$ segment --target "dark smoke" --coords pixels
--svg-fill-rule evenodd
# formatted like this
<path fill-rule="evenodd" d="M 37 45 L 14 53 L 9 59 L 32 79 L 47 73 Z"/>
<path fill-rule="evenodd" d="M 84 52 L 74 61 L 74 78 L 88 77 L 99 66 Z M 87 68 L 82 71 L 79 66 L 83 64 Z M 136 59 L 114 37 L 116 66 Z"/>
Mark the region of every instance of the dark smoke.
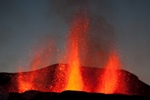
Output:
<path fill-rule="evenodd" d="M 95 16 L 90 16 L 90 21 L 89 36 L 90 38 L 87 45 L 88 45 L 87 54 L 85 61 L 85 65 L 87 63 L 88 65 L 93 66 L 103 66 L 107 60 L 109 56 L 110 50 L 111 52 L 114 48 L 115 50 L 115 36 L 113 27 L 109 24 L 105 18 L 101 16 L 93 15 Z"/>
<path fill-rule="evenodd" d="M 50 0 L 50 4 L 51 4 L 50 8 L 54 14 L 63 20 L 68 24 L 68 28 L 70 26 L 71 20 L 74 15 L 75 12 L 78 11 L 86 11 L 88 14 L 89 22 L 89 26 L 88 35 L 86 38 L 87 41 L 86 46 L 86 52 L 84 55 L 84 59 L 82 59 L 82 63 L 83 65 L 92 66 L 101 66 L 101 67 L 105 64 L 105 60 L 106 62 L 109 55 L 109 52 L 115 49 L 115 35 L 114 31 L 113 26 L 110 25 L 104 15 L 112 14 L 112 10 L 110 5 L 106 2 L 108 1 L 100 0 L 64 0 L 60 2 L 60 0 Z"/>
<path fill-rule="evenodd" d="M 71 18 L 76 9 L 81 8 L 81 7 L 84 8 L 87 3 L 88 0 L 62 0 L 64 1 L 56 0 L 50 0 L 50 10 L 52 10 L 53 14 L 57 16 L 60 16 L 58 17 L 64 19 L 62 20 L 68 21 L 68 19 L 70 19 L 70 16 Z"/>
<path fill-rule="evenodd" d="M 107 21 L 107 20 L 101 13 L 105 12 L 109 12 L 113 9 L 109 9 L 110 7 L 108 3 L 103 0 L 95 1 L 97 0 L 65 0 L 62 2 L 58 1 L 60 0 L 56 0 L 54 1 L 50 1 L 52 4 L 51 9 L 53 9 L 54 14 L 55 14 L 67 22 L 67 23 L 71 21 L 70 19 L 71 19 L 75 12 L 79 9 L 85 10 L 88 12 L 89 20 L 90 20 L 89 23 L 90 27 L 89 28 L 89 32 L 87 38 L 88 42 L 87 43 L 86 52 L 84 56 L 85 59 L 82 61 L 83 65 L 92 66 L 103 66 L 109 55 L 109 50 L 110 52 L 113 48 L 114 50 L 115 42 L 115 36 L 113 26 L 110 25 Z M 100 10 L 95 12 L 94 11 L 94 10 Z"/>

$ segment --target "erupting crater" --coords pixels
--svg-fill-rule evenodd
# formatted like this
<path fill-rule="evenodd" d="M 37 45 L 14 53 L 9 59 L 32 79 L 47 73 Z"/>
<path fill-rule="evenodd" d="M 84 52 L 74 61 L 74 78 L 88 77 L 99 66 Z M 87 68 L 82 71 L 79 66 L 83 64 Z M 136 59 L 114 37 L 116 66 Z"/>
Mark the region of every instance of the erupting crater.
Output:
<path fill-rule="evenodd" d="M 141 81 L 134 75 L 124 70 L 122 70 L 121 66 L 121 62 L 117 53 L 117 50 L 113 49 L 108 52 L 108 58 L 105 63 L 104 66 L 92 67 L 94 66 L 85 66 L 81 64 L 84 64 L 80 62 L 85 59 L 86 52 L 89 44 L 88 43 L 88 30 L 90 26 L 90 20 L 86 11 L 80 11 L 82 12 L 77 12 L 73 18 L 69 32 L 67 36 L 67 41 L 65 47 L 65 52 L 61 55 L 65 56 L 60 58 L 66 58 L 60 60 L 65 60 L 66 64 L 61 63 L 52 65 L 44 68 L 41 68 L 37 70 L 38 66 L 45 66 L 45 62 L 47 59 L 47 57 L 51 55 L 51 47 L 46 47 L 38 54 L 34 58 L 31 63 L 31 67 L 32 71 L 27 72 L 11 73 L 0 73 L 0 79 L 5 79 L 4 83 L 2 83 L 5 88 L 7 92 L 16 92 L 23 93 L 30 90 L 35 90 L 43 92 L 57 92 L 59 93 L 65 91 L 83 91 L 91 93 L 117 94 L 136 95 L 150 95 L 150 86 L 149 86 Z"/>
<path fill-rule="evenodd" d="M 51 88 L 53 92 L 61 92 L 65 90 L 83 91 L 92 92 L 106 93 L 108 94 L 115 93 L 115 92 L 117 89 L 119 76 L 118 71 L 120 68 L 120 63 L 119 58 L 116 51 L 114 50 L 113 50 L 108 54 L 110 54 L 108 60 L 105 65 L 104 68 L 103 72 L 101 74 L 97 75 L 98 81 L 94 81 L 88 84 L 93 84 L 91 83 L 95 82 L 96 86 L 93 85 L 95 87 L 87 87 L 88 85 L 83 85 L 86 83 L 85 79 L 88 80 L 88 77 L 83 77 L 83 75 L 81 67 L 82 66 L 80 62 L 83 59 L 81 55 L 82 55 L 81 52 L 85 52 L 81 50 L 85 50 L 88 45 L 87 42 L 86 35 L 88 35 L 89 21 L 88 15 L 86 11 L 80 11 L 82 12 L 77 12 L 73 18 L 73 20 L 71 24 L 71 29 L 70 27 L 69 33 L 67 37 L 66 49 L 66 53 L 64 54 L 66 58 L 68 65 L 69 66 L 65 67 L 62 65 L 61 64 L 57 70 L 56 68 L 56 71 L 55 78 L 53 82 L 54 86 L 49 85 L 49 92 Z M 43 87 L 39 85 L 37 86 L 34 85 L 38 83 L 37 75 L 38 77 L 38 73 L 31 72 L 33 73 L 28 76 L 24 75 L 21 74 L 23 73 L 19 73 L 17 78 L 18 80 L 18 86 L 19 92 L 23 92 L 29 90 L 37 90 L 40 88 L 42 88 Z M 42 60 L 43 60 L 42 57 L 35 57 L 35 59 L 32 65 L 33 70 L 34 69 L 41 64 Z M 119 92 L 120 93 L 126 93 L 124 87 L 126 86 L 122 86 L 122 88 Z M 47 77 L 47 80 L 44 76 L 40 78 L 44 78 L 45 81 L 51 79 Z M 93 75 L 93 73 L 90 74 Z M 91 85 L 89 85 L 89 86 L 93 86 Z"/>

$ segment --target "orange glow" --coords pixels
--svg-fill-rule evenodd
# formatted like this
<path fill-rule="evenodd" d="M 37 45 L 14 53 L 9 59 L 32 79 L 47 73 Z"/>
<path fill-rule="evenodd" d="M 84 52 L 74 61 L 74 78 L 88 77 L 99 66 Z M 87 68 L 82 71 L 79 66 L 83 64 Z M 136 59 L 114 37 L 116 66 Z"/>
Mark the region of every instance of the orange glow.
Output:
<path fill-rule="evenodd" d="M 59 67 L 58 65 L 57 69 L 55 73 L 55 76 L 53 77 L 55 77 L 52 83 L 52 85 L 50 85 L 49 89 L 51 90 L 49 91 L 56 92 L 60 92 L 64 91 L 64 90 L 66 83 L 66 68 L 67 66 L 63 64 L 59 64 Z"/>
<path fill-rule="evenodd" d="M 82 91 L 83 89 L 83 82 L 81 73 L 80 68 L 81 64 L 80 66 L 79 51 L 81 50 L 79 50 L 82 43 L 81 43 L 87 31 L 88 25 L 88 20 L 86 16 L 84 15 L 80 16 L 77 16 L 74 20 L 72 24 L 68 38 L 67 52 L 68 60 L 69 67 L 68 68 L 67 80 L 67 84 L 65 90 L 78 90 Z"/>
<path fill-rule="evenodd" d="M 30 66 L 30 70 L 35 70 L 49 65 L 50 64 L 50 60 L 53 58 L 51 58 L 52 52 L 52 44 L 49 43 L 45 45 L 41 48 L 40 49 L 38 52 L 36 48 L 34 51 L 35 52 L 33 58 L 31 60 Z"/>
<path fill-rule="evenodd" d="M 126 93 L 125 89 L 126 87 L 124 81 L 118 79 L 123 76 L 119 76 L 120 65 L 121 63 L 118 56 L 117 52 L 112 50 L 109 55 L 108 61 L 106 61 L 106 64 L 102 73 L 100 71 L 100 74 L 95 71 L 85 70 L 84 69 L 81 64 L 85 63 L 88 60 L 87 64 L 88 63 L 90 62 L 87 58 L 85 62 L 84 63 L 84 58 L 87 57 L 88 51 L 88 49 L 92 49 L 94 48 L 90 48 L 88 39 L 89 19 L 87 16 L 87 13 L 83 12 L 79 13 L 79 11 L 75 16 L 72 23 L 70 28 L 69 33 L 67 36 L 66 52 L 64 53 L 63 51 L 63 55 L 65 55 L 60 59 L 62 60 L 58 59 L 58 60 L 67 62 L 68 65 L 64 64 L 60 64 L 60 61 L 58 66 L 51 73 L 55 75 L 51 78 L 49 76 L 45 78 L 46 74 L 42 73 L 43 76 L 41 78 L 37 72 L 35 73 L 34 71 L 29 74 L 25 74 L 21 72 L 18 74 L 17 78 L 18 88 L 18 92 L 24 92 L 28 90 L 34 90 L 47 91 L 46 89 L 49 91 L 54 92 L 61 92 L 65 90 L 85 91 L 88 92 L 97 92 L 101 93 L 112 94 L 116 92 L 116 91 L 120 93 Z M 51 49 L 51 45 L 45 46 L 47 47 L 41 47 L 43 48 L 32 57 L 34 57 L 31 61 L 30 66 L 30 70 L 34 70 L 38 69 L 42 67 L 49 66 L 50 61 L 51 61 L 50 57 L 52 53 Z M 44 81 L 52 79 L 51 80 L 48 84 Z M 42 87 L 46 84 L 46 88 L 44 88 Z M 43 86 L 40 84 L 44 84 Z M 122 88 L 122 90 L 119 89 Z"/>
<path fill-rule="evenodd" d="M 118 77 L 119 79 L 118 75 L 118 71 L 120 68 L 120 62 L 118 56 L 116 52 L 112 52 L 110 55 L 110 56 L 106 65 L 104 69 L 104 71 L 101 76 L 102 76 L 101 79 L 101 83 L 98 84 L 100 84 L 98 90 L 98 92 L 103 93 L 110 94 L 114 93 L 117 88 L 118 82 Z"/>
<path fill-rule="evenodd" d="M 17 75 L 18 91 L 19 92 L 21 93 L 28 90 L 36 90 L 40 89 L 38 87 L 42 85 L 38 83 L 37 84 L 38 78 L 37 80 L 38 73 L 36 73 L 33 71 L 34 72 L 30 71 L 32 72 L 30 74 L 26 74 L 24 73 L 23 75 L 23 72 L 21 72 Z M 36 52 L 33 59 L 31 60 L 30 69 L 30 70 L 36 70 L 44 66 L 44 67 L 48 65 L 49 65 L 50 59 L 49 59 L 51 55 L 51 49 L 49 44 L 48 46 L 46 45 L 45 47 L 40 50 L 40 52 L 37 52 L 36 50 Z M 46 78 L 42 77 L 40 77 L 43 79 L 38 79 L 41 80 Z M 46 75 L 44 72 L 43 75 Z"/>
<path fill-rule="evenodd" d="M 23 75 L 21 71 L 18 76 L 18 92 L 21 93 L 27 90 L 37 90 L 34 86 L 34 81 L 33 83 L 34 75 L 29 76 L 31 77 Z"/>

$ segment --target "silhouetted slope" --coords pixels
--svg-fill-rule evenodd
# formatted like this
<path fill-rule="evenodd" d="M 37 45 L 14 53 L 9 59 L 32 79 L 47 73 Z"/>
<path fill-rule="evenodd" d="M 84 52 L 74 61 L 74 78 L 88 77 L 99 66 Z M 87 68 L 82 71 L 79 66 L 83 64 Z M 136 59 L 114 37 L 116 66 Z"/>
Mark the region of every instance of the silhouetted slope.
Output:
<path fill-rule="evenodd" d="M 119 73 L 120 78 L 119 81 L 118 90 L 116 90 L 116 93 L 119 93 L 119 90 L 123 88 L 122 86 L 123 86 L 122 84 L 126 83 L 126 92 L 130 95 L 148 96 L 150 96 L 150 86 L 138 79 L 138 77 L 131 73 L 125 70 L 120 70 Z M 56 64 L 40 69 L 34 71 L 24 72 L 21 73 L 23 77 L 30 78 L 33 74 L 34 72 L 34 77 L 36 81 L 36 82 L 34 85 L 36 86 L 38 91 L 45 92 L 54 92 L 49 89 L 49 86 L 54 84 L 54 80 L 56 77 L 55 78 L 57 68 L 59 68 L 59 64 Z M 18 92 L 18 74 L 20 73 L 5 73 L 1 72 L 0 75 L 0 86 L 2 86 L 5 91 L 9 93 L 12 92 Z M 84 67 L 83 67 L 81 67 L 82 74 L 85 86 L 92 87 L 93 87 L 97 86 L 99 74 L 101 74 L 103 70 L 103 68 Z M 63 66 L 67 67 L 69 65 L 63 64 Z M 18 95 L 17 93 L 16 95 Z"/>
<path fill-rule="evenodd" d="M 60 93 L 54 92 L 49 92 L 33 91 L 27 91 L 23 93 L 13 92 L 9 93 L 8 100 L 61 100 L 59 99 L 64 100 L 70 100 L 74 99 L 75 100 L 86 99 L 90 100 L 88 99 L 95 100 L 105 100 L 109 99 L 114 100 L 118 99 L 120 100 L 122 99 L 129 100 L 127 99 L 131 100 L 129 99 L 136 100 L 134 99 L 140 100 L 138 99 L 143 100 L 149 100 L 150 98 L 150 96 L 143 96 L 131 95 L 115 94 L 109 94 L 95 93 L 91 93 L 80 91 L 64 91 Z"/>

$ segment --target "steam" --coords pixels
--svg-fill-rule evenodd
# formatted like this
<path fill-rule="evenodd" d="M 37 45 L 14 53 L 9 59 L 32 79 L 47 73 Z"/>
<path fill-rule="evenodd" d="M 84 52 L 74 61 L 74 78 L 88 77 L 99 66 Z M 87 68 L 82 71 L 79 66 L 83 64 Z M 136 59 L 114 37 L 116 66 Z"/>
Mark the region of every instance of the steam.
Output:
<path fill-rule="evenodd" d="M 82 11 L 87 12 L 89 20 L 89 29 L 86 37 L 83 38 L 86 40 L 86 48 L 84 48 L 84 50 L 79 51 L 85 54 L 83 56 L 82 54 L 81 64 L 87 66 L 100 66 L 102 67 L 105 63 L 105 61 L 107 61 L 109 54 L 110 51 L 115 48 L 115 35 L 113 27 L 108 23 L 106 18 L 103 16 L 103 12 L 107 12 L 108 13 L 110 9 L 109 8 L 109 4 L 103 0 L 98 1 L 96 0 L 64 0 L 63 2 L 58 0 L 52 1 L 50 0 L 51 7 L 50 5 L 51 10 L 53 10 L 53 14 L 55 14 L 55 16 L 60 16 L 58 17 L 63 19 L 66 24 L 67 22 L 68 28 L 72 18 L 73 17 L 75 12 L 80 11 Z M 97 4 L 100 4 L 100 6 L 97 6 Z M 93 11 L 95 10 L 100 10 L 98 11 Z M 86 16 L 81 16 L 84 17 Z"/>

